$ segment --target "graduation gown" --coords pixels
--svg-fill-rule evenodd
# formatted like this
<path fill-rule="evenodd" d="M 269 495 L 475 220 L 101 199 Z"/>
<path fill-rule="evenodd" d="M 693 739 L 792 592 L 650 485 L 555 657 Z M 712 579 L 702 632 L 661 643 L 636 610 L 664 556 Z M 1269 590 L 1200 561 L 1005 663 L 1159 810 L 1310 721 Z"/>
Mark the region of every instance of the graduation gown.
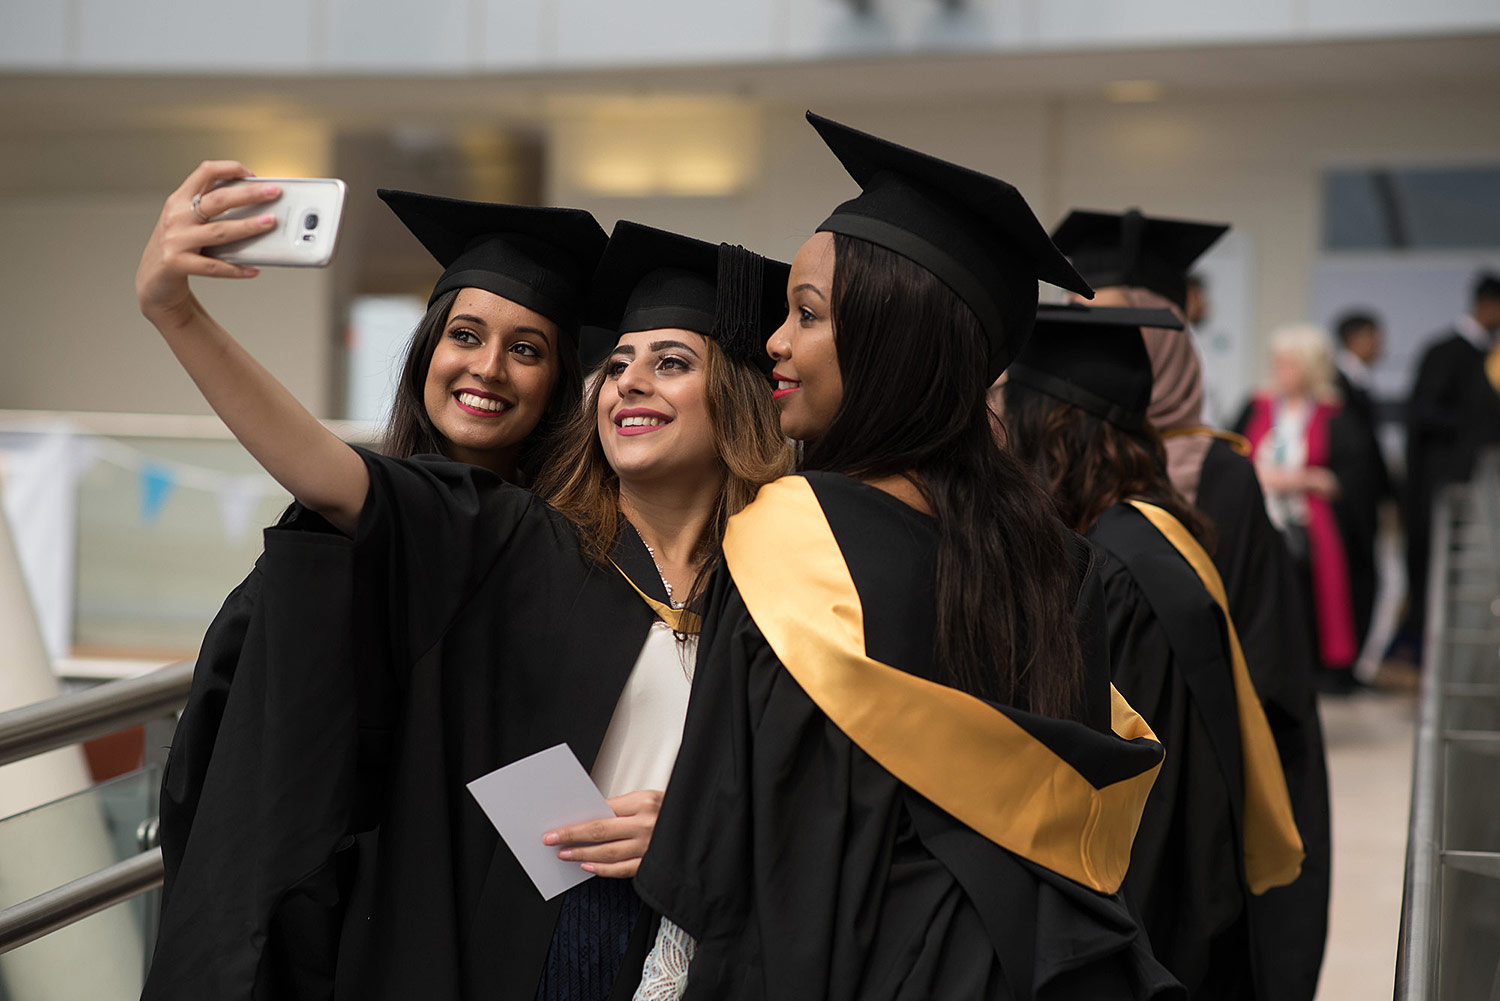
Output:
<path fill-rule="evenodd" d="M 1407 565 L 1409 585 L 1408 619 L 1419 627 L 1424 620 L 1433 500 L 1445 484 L 1467 481 L 1471 477 L 1476 456 L 1482 448 L 1500 442 L 1500 397 L 1487 379 L 1485 364 L 1487 355 L 1456 330 L 1437 335 L 1422 356 L 1408 402 L 1407 417 Z"/>
<path fill-rule="evenodd" d="M 1379 526 L 1379 505 L 1392 494 L 1391 482 L 1379 443 L 1374 401 L 1368 392 L 1357 386 L 1340 370 L 1336 379 L 1344 401 L 1344 408 L 1330 422 L 1330 445 L 1328 465 L 1339 481 L 1340 492 L 1333 502 L 1334 515 L 1345 550 L 1357 643 L 1363 646 L 1370 628 L 1378 582 L 1375 547 Z"/>
<path fill-rule="evenodd" d="M 492 998 L 534 1000 L 563 899 L 543 901 L 464 786 L 468 780 L 563 741 L 591 768 L 627 678 L 657 614 L 642 597 L 666 598 L 650 557 L 633 530 L 624 531 L 611 568 L 585 559 L 570 525 L 544 502 L 478 468 L 429 458 L 394 460 L 362 451 L 372 482 L 354 539 L 284 527 L 267 531 L 260 602 L 250 619 L 163 925 L 144 998 Z M 643 958 L 650 916 L 643 914 L 632 948 Z M 621 979 L 614 996 L 629 997 L 634 985 Z"/>
<path fill-rule="evenodd" d="M 1331 854 L 1327 768 L 1313 685 L 1313 650 L 1300 599 L 1301 585 L 1283 542 L 1266 514 L 1264 498 L 1252 464 L 1229 443 L 1215 439 L 1204 458 L 1196 506 L 1212 521 L 1217 537 L 1212 559 L 1220 574 L 1250 673 L 1274 737 L 1306 854 L 1300 877 L 1289 886 L 1277 888 L 1251 900 L 1258 942 L 1269 959 L 1261 964 L 1267 996 L 1290 1001 L 1312 1001 L 1326 944 Z"/>
<path fill-rule="evenodd" d="M 1221 608 L 1174 545 L 1139 508 L 1122 502 L 1106 510 L 1088 536 L 1106 555 L 1100 571 L 1105 595 L 1115 685 L 1162 741 L 1167 756 L 1146 805 L 1121 893 L 1150 937 L 1153 952 L 1195 999 L 1272 998 L 1255 987 L 1262 979 L 1249 910 L 1251 859 L 1260 846 L 1247 846 L 1246 810 L 1269 809 L 1283 817 L 1279 838 L 1268 849 L 1288 864 L 1302 849 L 1285 838 L 1290 808 L 1271 735 L 1263 715 L 1242 727 L 1241 713 L 1261 710 L 1242 704 L 1245 692 L 1254 700 L 1247 673 L 1237 680 L 1230 635 Z M 1270 801 L 1246 800 L 1245 770 L 1258 764 L 1277 773 L 1259 778 L 1272 785 Z M 1276 877 L 1286 881 L 1296 870 L 1284 867 Z M 1171 518 L 1163 510 L 1151 509 L 1157 517 Z"/>
<path fill-rule="evenodd" d="M 1100 597 L 1087 546 L 1076 540 L 1077 626 L 1090 664 L 1088 727 L 995 706 L 934 682 L 936 522 L 876 489 L 837 474 L 809 473 L 763 487 L 755 503 L 730 522 L 723 568 L 711 587 L 683 746 L 636 887 L 645 901 L 699 940 L 687 981 L 687 999 L 1099 998 L 1177 996 L 1177 987 L 1153 959 L 1114 888 L 1122 877 L 1139 808 L 1159 759 L 1159 748 L 1126 705 L 1109 701 Z M 1088 803 L 1098 824 L 1085 832 L 1068 821 Z M 1112 714 L 1131 740 L 1107 734 Z"/>

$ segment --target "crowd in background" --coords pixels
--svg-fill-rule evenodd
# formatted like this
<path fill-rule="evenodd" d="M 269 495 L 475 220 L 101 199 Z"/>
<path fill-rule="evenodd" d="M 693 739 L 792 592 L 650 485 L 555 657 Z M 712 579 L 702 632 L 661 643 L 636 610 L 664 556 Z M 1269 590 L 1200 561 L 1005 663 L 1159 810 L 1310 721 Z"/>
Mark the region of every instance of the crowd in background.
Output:
<path fill-rule="evenodd" d="M 1375 395 L 1373 372 L 1382 357 L 1385 333 L 1380 316 L 1359 307 L 1343 313 L 1331 333 L 1311 324 L 1287 325 L 1271 333 L 1269 383 L 1246 403 L 1233 427 L 1245 438 L 1265 492 L 1267 511 L 1296 563 L 1323 692 L 1349 692 L 1374 681 L 1375 669 L 1389 653 L 1420 662 L 1423 637 L 1433 497 L 1447 484 L 1467 481 L 1482 450 L 1500 444 L 1500 276 L 1486 272 L 1475 277 L 1468 306 L 1451 325 L 1433 334 L 1424 345 L 1405 412 L 1405 454 L 1387 457 L 1381 446 L 1381 427 L 1401 417 Z M 1406 592 L 1404 617 L 1380 614 L 1377 597 L 1400 589 L 1388 560 L 1384 573 L 1378 555 L 1382 531 L 1395 531 L 1404 527 Z M 1201 282 L 1192 288 L 1188 319 L 1205 308 Z"/>

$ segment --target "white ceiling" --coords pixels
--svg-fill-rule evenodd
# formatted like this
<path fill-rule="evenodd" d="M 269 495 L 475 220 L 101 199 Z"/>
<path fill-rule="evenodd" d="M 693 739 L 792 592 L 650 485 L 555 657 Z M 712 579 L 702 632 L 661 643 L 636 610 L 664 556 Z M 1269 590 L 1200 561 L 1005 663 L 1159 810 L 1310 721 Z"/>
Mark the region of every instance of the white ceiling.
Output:
<path fill-rule="evenodd" d="M 573 94 L 715 92 L 794 104 L 946 100 L 1103 99 L 1104 85 L 1117 80 L 1157 80 L 1164 85 L 1166 99 L 1215 95 L 1319 94 L 1482 89 L 1494 94 L 1500 123 L 1500 34 L 1465 37 L 1035 54 L 854 59 L 815 62 L 571 73 L 435 77 L 178 77 L 47 75 L 0 75 L 0 132 L 97 129 L 255 127 L 282 121 L 316 122 L 339 129 L 415 127 L 473 124 L 525 127 L 544 124 L 556 109 L 550 99 Z"/>

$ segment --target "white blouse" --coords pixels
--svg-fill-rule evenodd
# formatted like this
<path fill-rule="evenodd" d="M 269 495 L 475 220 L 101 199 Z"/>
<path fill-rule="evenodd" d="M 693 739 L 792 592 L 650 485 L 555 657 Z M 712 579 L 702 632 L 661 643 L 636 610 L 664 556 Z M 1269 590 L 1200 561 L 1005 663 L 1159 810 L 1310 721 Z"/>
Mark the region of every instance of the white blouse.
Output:
<path fill-rule="evenodd" d="M 665 791 L 681 741 L 691 686 L 691 672 L 697 650 L 697 636 L 679 642 L 670 626 L 660 620 L 654 621 L 616 706 L 590 775 L 606 799 L 642 789 Z"/>

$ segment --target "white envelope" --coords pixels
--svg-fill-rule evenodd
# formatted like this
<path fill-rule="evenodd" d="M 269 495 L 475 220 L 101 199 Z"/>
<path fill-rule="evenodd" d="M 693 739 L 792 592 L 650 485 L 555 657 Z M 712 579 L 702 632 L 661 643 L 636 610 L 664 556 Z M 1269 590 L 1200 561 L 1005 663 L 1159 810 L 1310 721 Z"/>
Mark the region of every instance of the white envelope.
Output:
<path fill-rule="evenodd" d="M 556 828 L 616 816 L 569 746 L 563 743 L 519 760 L 467 783 L 472 794 L 542 895 L 547 900 L 593 877 L 576 862 L 557 859 L 558 846 L 543 845 L 543 835 Z"/>

